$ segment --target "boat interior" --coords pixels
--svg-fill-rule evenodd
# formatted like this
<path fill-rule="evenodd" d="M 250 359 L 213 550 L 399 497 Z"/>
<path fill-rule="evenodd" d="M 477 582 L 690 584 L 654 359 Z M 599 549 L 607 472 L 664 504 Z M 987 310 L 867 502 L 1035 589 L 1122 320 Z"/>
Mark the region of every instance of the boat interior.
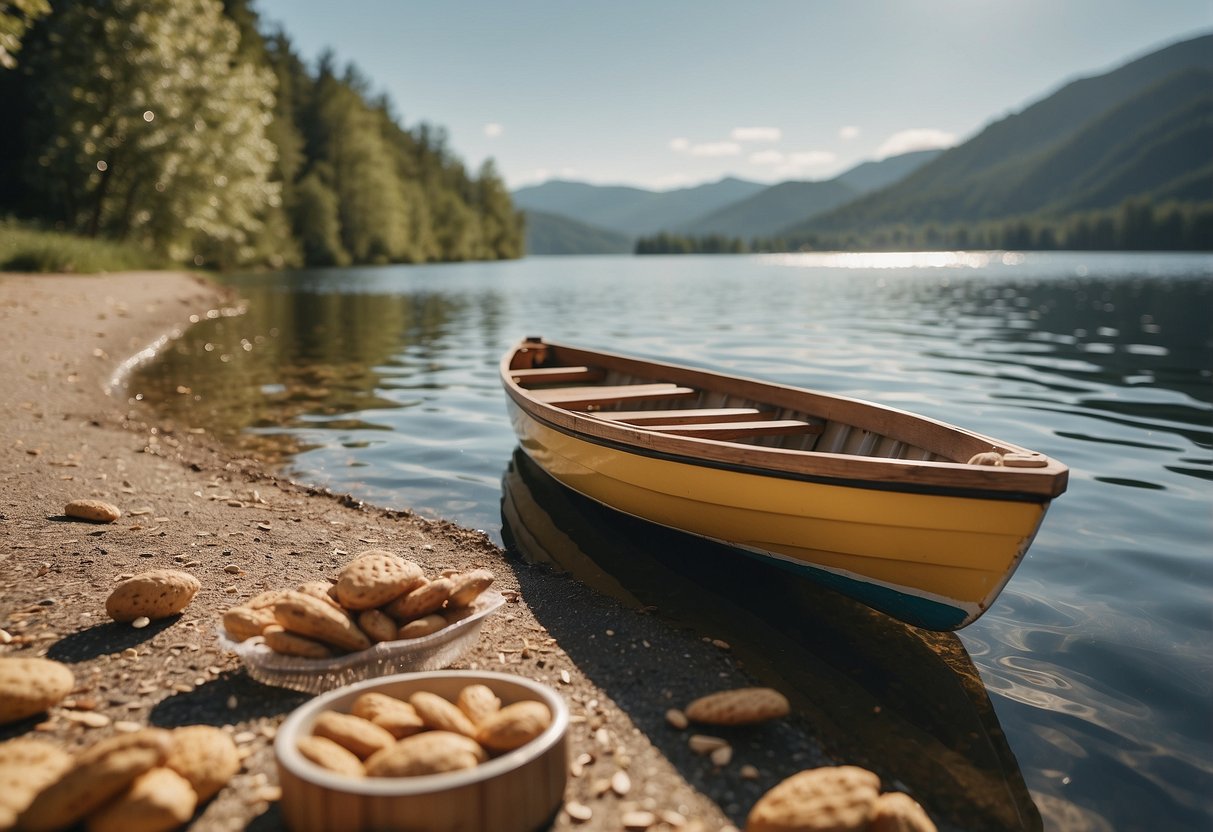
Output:
<path fill-rule="evenodd" d="M 536 401 L 608 421 L 673 436 L 692 437 L 764 447 L 891 459 L 964 462 L 979 451 L 1007 451 L 987 444 L 977 449 L 961 446 L 952 454 L 929 448 L 892 434 L 897 420 L 887 419 L 890 429 L 863 428 L 843 418 L 831 418 L 747 395 L 773 389 L 792 390 L 751 382 L 741 384 L 733 391 L 720 384 L 700 385 L 689 379 L 667 379 L 637 375 L 626 368 L 588 363 L 565 363 L 560 351 L 538 343 L 535 349 L 517 351 L 509 369 L 510 377 Z"/>

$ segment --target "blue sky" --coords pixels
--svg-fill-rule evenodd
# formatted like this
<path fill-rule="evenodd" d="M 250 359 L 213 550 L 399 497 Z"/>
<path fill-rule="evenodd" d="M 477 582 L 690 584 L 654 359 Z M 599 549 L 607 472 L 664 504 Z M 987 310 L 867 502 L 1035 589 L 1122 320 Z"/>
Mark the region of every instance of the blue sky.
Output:
<path fill-rule="evenodd" d="M 911 149 L 960 142 L 991 121 L 1023 107 L 1074 78 L 1098 73 L 1176 40 L 1213 31 L 1213 0 L 752 0 L 747 2 L 512 0 L 257 0 L 263 19 L 282 24 L 303 58 L 311 61 L 327 46 L 342 64 L 352 62 L 393 102 L 406 127 L 424 121 L 447 128 L 452 149 L 473 169 L 490 156 L 511 188 L 555 178 L 665 189 L 714 181 L 728 174 L 763 182 L 828 178 L 860 162 Z"/>

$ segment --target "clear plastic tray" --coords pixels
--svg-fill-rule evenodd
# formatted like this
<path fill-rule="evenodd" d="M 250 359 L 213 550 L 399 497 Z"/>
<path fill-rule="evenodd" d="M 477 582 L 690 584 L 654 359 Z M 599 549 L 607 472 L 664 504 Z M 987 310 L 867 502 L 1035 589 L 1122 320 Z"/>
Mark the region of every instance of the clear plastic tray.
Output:
<path fill-rule="evenodd" d="M 484 619 L 503 604 L 505 599 L 500 593 L 490 590 L 481 594 L 472 605 L 473 614 L 430 635 L 418 638 L 378 643 L 366 650 L 326 659 L 299 658 L 275 653 L 258 637 L 239 642 L 231 640 L 221 624 L 218 629 L 221 648 L 238 655 L 252 678 L 265 684 L 316 694 L 321 693 L 355 682 L 403 672 L 438 670 L 449 666 L 471 647 L 478 637 Z"/>

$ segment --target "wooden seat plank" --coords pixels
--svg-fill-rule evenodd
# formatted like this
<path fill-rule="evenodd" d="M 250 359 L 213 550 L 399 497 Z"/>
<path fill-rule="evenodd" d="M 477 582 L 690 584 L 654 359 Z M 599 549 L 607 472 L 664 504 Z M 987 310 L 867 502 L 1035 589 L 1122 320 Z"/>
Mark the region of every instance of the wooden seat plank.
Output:
<path fill-rule="evenodd" d="M 593 368 L 582 366 L 535 368 L 512 370 L 511 376 L 515 382 L 525 387 L 542 384 L 551 384 L 575 382 L 590 382 L 603 380 L 604 372 L 599 368 Z"/>
<path fill-rule="evenodd" d="M 697 396 L 699 391 L 671 383 L 656 383 L 613 386 L 597 386 L 558 388 L 535 390 L 531 394 L 534 399 L 570 410 L 581 410 L 594 409 L 624 402 L 673 400 Z"/>
<path fill-rule="evenodd" d="M 674 425 L 694 423 L 715 423 L 771 419 L 775 416 L 773 411 L 762 411 L 756 408 L 738 407 L 740 408 L 716 408 L 636 411 L 611 411 L 595 414 L 600 418 L 612 421 L 626 422 L 635 425 Z"/>
<path fill-rule="evenodd" d="M 823 429 L 819 425 L 799 420 L 771 420 L 767 421 L 733 422 L 729 423 L 706 423 L 677 425 L 645 426 L 643 429 L 681 436 L 725 440 L 751 438 L 767 436 L 818 433 Z"/>

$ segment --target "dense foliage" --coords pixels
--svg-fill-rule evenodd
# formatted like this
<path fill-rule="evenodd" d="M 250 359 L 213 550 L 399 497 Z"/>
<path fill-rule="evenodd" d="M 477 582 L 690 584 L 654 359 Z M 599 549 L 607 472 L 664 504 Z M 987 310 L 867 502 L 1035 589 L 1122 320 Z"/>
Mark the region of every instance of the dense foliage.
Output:
<path fill-rule="evenodd" d="M 1149 251 L 1213 251 L 1213 202 L 1155 204 L 1144 198 L 1129 199 L 1115 209 L 1074 213 L 1060 217 L 1032 215 L 972 223 L 895 224 L 865 230 L 808 232 L 794 236 L 744 239 L 716 235 L 693 237 L 664 233 L 637 240 L 636 254 L 739 253 L 806 250 L 855 251 L 1010 250 Z"/>
<path fill-rule="evenodd" d="M 223 267 L 257 264 L 277 266 L 512 258 L 523 252 L 523 223 L 491 161 L 471 175 L 447 147 L 444 132 L 424 124 L 407 130 L 354 67 L 339 68 L 330 53 L 311 69 L 297 56 L 284 32 L 264 33 L 249 0 L 63 0 L 26 34 L 18 69 L 0 73 L 0 92 L 21 130 L 0 131 L 0 211 L 68 232 L 137 243 L 171 261 Z"/>

